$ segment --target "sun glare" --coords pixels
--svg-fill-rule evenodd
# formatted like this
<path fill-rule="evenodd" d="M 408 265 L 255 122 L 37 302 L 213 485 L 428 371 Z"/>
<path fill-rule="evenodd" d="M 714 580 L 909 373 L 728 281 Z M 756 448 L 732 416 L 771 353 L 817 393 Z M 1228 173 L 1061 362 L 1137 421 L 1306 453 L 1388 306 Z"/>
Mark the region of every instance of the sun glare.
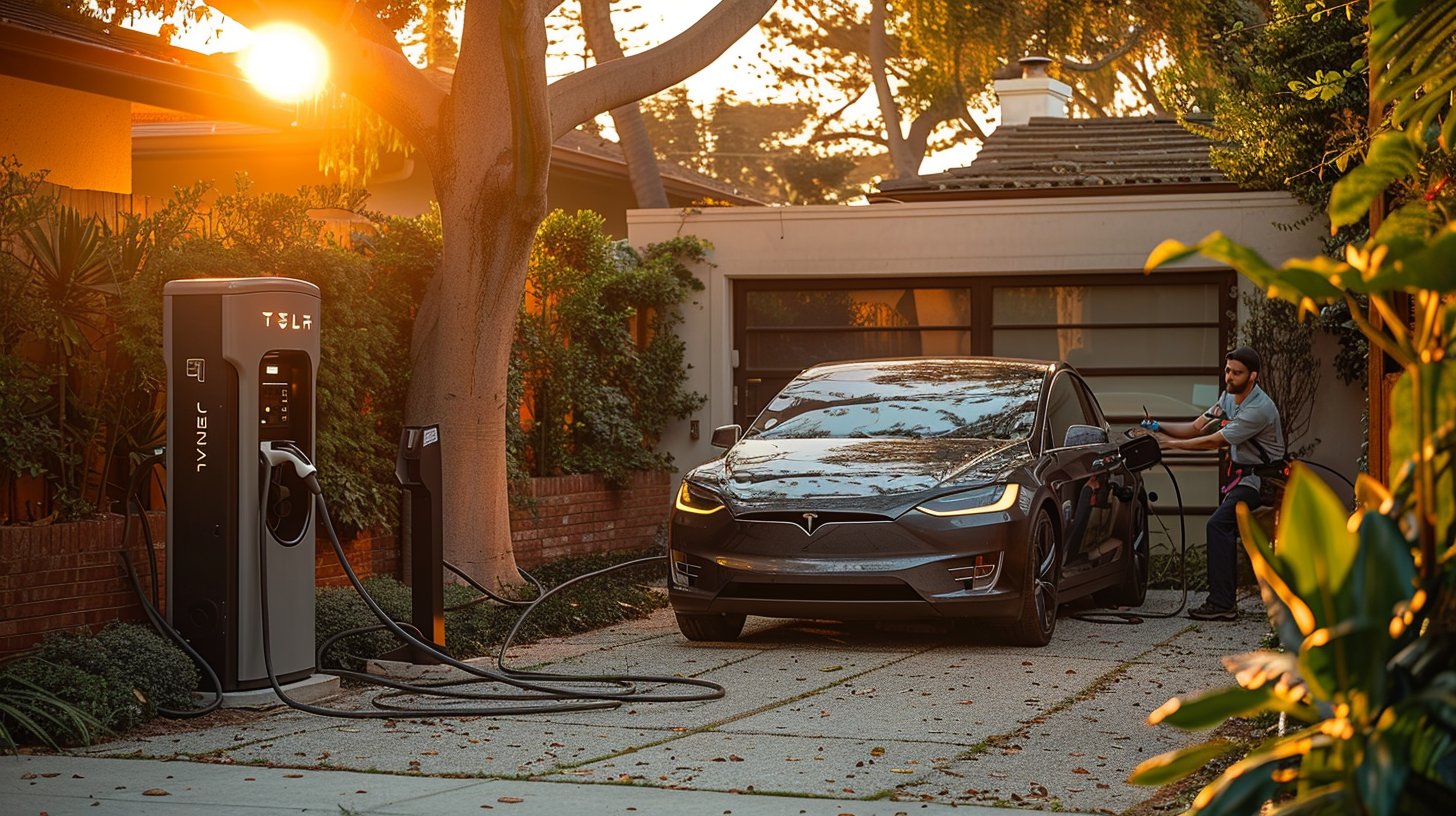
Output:
<path fill-rule="evenodd" d="M 274 23 L 255 29 L 252 43 L 240 56 L 240 65 L 247 79 L 264 95 L 281 102 L 294 102 L 315 95 L 322 90 L 329 73 L 329 62 L 327 53 L 320 41 L 308 30 L 297 25 L 286 23 Z"/>

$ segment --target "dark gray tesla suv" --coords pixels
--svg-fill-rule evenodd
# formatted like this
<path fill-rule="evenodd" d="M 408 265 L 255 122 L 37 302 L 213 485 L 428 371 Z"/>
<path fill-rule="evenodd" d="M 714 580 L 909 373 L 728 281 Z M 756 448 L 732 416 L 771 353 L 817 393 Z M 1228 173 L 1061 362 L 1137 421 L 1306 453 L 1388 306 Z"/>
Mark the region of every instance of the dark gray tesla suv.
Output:
<path fill-rule="evenodd" d="M 670 601 L 683 634 L 691 640 L 733 640 L 749 615 L 843 620 L 930 617 L 978 618 L 1002 623 L 1014 643 L 1043 646 L 1054 633 L 1058 603 L 1095 592 L 1101 602 L 1141 605 L 1148 576 L 1147 498 L 1139 471 L 1159 462 L 1158 446 L 1149 437 L 1115 442 L 1094 396 L 1078 374 L 1064 363 L 976 358 L 920 358 L 825 364 L 806 370 L 789 383 L 743 433 L 737 425 L 718 428 L 712 440 L 727 453 L 688 472 L 676 495 L 668 539 Z"/>

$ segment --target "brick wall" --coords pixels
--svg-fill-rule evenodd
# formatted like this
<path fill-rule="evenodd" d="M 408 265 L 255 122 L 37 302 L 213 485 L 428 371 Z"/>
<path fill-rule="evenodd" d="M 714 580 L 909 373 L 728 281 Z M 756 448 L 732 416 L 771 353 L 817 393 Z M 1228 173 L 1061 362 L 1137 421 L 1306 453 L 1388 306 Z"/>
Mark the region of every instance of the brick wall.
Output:
<path fill-rule="evenodd" d="M 119 561 L 123 519 L 115 515 L 100 519 L 38 527 L 0 526 L 0 657 L 31 647 L 47 632 L 85 626 L 94 629 L 116 619 L 144 621 L 145 617 Z M 512 512 L 512 534 L 518 562 L 526 568 L 571 555 L 643 548 L 653 544 L 659 527 L 666 522 L 670 506 L 671 473 L 662 471 L 636 473 L 623 489 L 611 490 L 600 477 L 579 475 L 533 479 L 534 509 Z M 400 551 L 393 533 L 363 532 L 343 544 L 347 558 L 360 576 L 401 575 Z M 338 587 L 348 583 L 327 539 L 316 543 L 317 584 Z M 165 580 L 165 513 L 151 512 L 149 517 L 160 578 Z M 135 524 L 127 550 L 146 590 L 150 592 L 148 560 Z M 158 586 L 159 594 L 165 604 L 165 586 Z"/>
<path fill-rule="evenodd" d="M 586 475 L 537 478 L 532 481 L 533 509 L 512 511 L 512 537 L 518 565 L 527 568 L 571 555 L 643 548 L 653 544 L 659 527 L 667 521 L 670 508 L 671 473 L 667 471 L 646 471 L 633 474 L 626 486 L 617 490 L 610 489 L 599 475 Z"/>
<path fill-rule="evenodd" d="M 144 620 L 144 614 L 118 558 L 124 522 L 119 515 L 101 519 L 37 527 L 0 527 L 0 655 L 22 650 L 37 642 L 44 633 L 83 626 L 94 627 L 116 619 Z M 142 539 L 134 527 L 128 552 L 148 591 L 149 565 Z M 154 511 L 149 516 L 160 573 L 165 574 L 164 515 Z"/>
<path fill-rule="evenodd" d="M 94 630 L 116 619 L 143 622 L 147 619 L 119 560 L 123 523 L 123 517 L 114 515 L 105 518 L 37 527 L 0 527 L 0 657 L 31 647 L 47 632 L 86 627 Z M 399 554 L 394 535 L 364 532 L 344 544 L 345 553 L 360 576 L 399 575 Z M 327 539 L 317 542 L 316 566 L 319 585 L 343 585 L 348 582 Z M 158 595 L 165 608 L 166 588 L 165 513 L 148 513 L 159 575 Z M 135 523 L 127 551 L 146 591 L 150 596 L 150 567 L 138 527 Z"/>

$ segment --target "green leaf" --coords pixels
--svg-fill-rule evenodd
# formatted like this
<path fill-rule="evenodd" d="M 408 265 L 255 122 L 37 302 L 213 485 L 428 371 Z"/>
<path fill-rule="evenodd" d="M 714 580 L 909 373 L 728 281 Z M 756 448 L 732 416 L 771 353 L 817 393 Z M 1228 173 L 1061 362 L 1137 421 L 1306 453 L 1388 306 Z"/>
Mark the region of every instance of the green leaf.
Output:
<path fill-rule="evenodd" d="M 1403 733 L 1389 734 L 1388 730 L 1376 733 L 1366 748 L 1363 759 L 1356 770 L 1354 779 L 1361 801 L 1365 803 L 1367 811 L 1374 816 L 1395 816 L 1400 813 L 1399 800 L 1410 770 L 1408 735 Z"/>
<path fill-rule="evenodd" d="M 1333 190 L 1328 210 L 1333 227 L 1339 227 L 1351 225 L 1363 219 L 1374 201 L 1396 180 L 1408 177 L 1414 173 L 1421 155 L 1420 147 L 1404 133 L 1393 131 L 1382 134 L 1372 144 L 1364 164 L 1350 172 L 1336 184 Z"/>
<path fill-rule="evenodd" d="M 1206 765 L 1211 761 L 1235 749 L 1238 745 L 1222 737 L 1192 746 L 1156 756 L 1139 764 L 1128 778 L 1129 783 L 1141 785 L 1158 786 L 1180 779 Z"/>
<path fill-rule="evenodd" d="M 1347 785 L 1341 782 L 1323 786 L 1303 792 L 1295 798 L 1268 812 L 1266 816 L 1313 816 L 1317 814 L 1344 813 L 1360 813 L 1360 801 L 1355 798 Z"/>
<path fill-rule="evenodd" d="M 1286 489 L 1274 565 L 1276 571 L 1313 612 L 1315 628 L 1329 627 L 1346 619 L 1353 609 L 1335 607 L 1353 564 L 1358 547 L 1357 537 L 1347 528 L 1347 515 L 1343 504 L 1337 495 L 1305 466 L 1296 463 Z"/>
<path fill-rule="evenodd" d="M 1220 778 L 1199 794 L 1189 812 L 1203 816 L 1246 816 L 1258 812 L 1263 802 L 1271 800 L 1277 795 L 1280 786 L 1272 779 L 1272 774 L 1283 757 L 1275 756 L 1266 757 L 1256 753 L 1230 767 Z"/>
<path fill-rule="evenodd" d="M 1438 439 L 1451 440 L 1450 426 L 1456 421 L 1456 361 L 1447 359 L 1437 363 L 1420 366 L 1418 372 L 1423 388 L 1421 406 L 1416 406 L 1412 392 L 1413 380 L 1410 370 L 1402 374 L 1396 384 L 1391 397 L 1391 424 L 1388 441 L 1391 459 L 1389 479 L 1393 489 L 1403 489 L 1418 444 L 1435 452 L 1434 467 L 1444 468 L 1436 484 L 1435 495 L 1429 498 L 1435 503 L 1438 531 L 1443 537 L 1449 531 L 1456 515 L 1456 490 L 1450 465 L 1453 454 L 1449 441 L 1438 445 Z M 1416 437 L 1416 416 L 1418 410 L 1423 414 L 1427 433 L 1423 440 Z"/>
<path fill-rule="evenodd" d="M 1388 638 L 1388 617 L 1377 621 L 1361 618 L 1352 618 L 1316 631 L 1306 641 L 1299 653 L 1300 673 L 1315 700 L 1350 702 L 1352 695 L 1368 696 L 1372 707 L 1379 708 L 1384 704 L 1385 665 L 1394 643 Z"/>
<path fill-rule="evenodd" d="M 1200 730 L 1217 726 L 1230 717 L 1242 716 L 1266 708 L 1273 699 L 1272 687 L 1267 684 L 1254 689 L 1247 689 L 1237 686 L 1206 692 L 1195 698 L 1173 698 L 1148 717 L 1150 724 L 1166 723 L 1185 730 Z"/>
<path fill-rule="evenodd" d="M 1389 621 L 1398 602 L 1409 600 L 1415 592 L 1416 570 L 1411 543 L 1407 540 L 1394 519 L 1380 514 L 1368 513 L 1363 516 L 1358 532 L 1359 546 L 1354 567 L 1345 588 L 1348 604 L 1364 617 L 1376 622 Z"/>
<path fill-rule="evenodd" d="M 1199 250 L 1199 245 L 1188 245 L 1172 239 L 1168 239 L 1159 244 L 1149 255 L 1144 266 L 1144 272 L 1148 273 L 1157 268 L 1197 254 Z"/>

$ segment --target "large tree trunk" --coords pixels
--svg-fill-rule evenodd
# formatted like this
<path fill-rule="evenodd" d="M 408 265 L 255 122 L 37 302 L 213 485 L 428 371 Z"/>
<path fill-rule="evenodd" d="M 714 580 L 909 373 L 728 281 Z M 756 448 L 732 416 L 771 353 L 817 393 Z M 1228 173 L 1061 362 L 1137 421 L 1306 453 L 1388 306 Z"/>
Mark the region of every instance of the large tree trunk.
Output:
<path fill-rule="evenodd" d="M 463 26 L 476 48 L 462 49 L 454 91 L 441 116 L 448 133 L 429 155 L 443 221 L 443 255 L 417 315 L 411 351 L 413 372 L 405 414 L 411 425 L 440 424 L 444 502 L 442 516 L 445 559 L 489 587 L 520 584 L 511 541 L 506 448 L 508 368 L 532 242 L 544 214 L 551 139 L 544 70 L 545 30 L 531 5 L 498 7 L 471 3 Z M 513 111 L 509 127 L 490 126 L 503 111 Z"/>
<path fill-rule="evenodd" d="M 413 371 L 406 414 L 411 425 L 440 424 L 445 501 L 442 512 L 445 559 L 488 586 L 511 586 L 520 582 L 511 544 L 506 462 L 507 384 L 515 322 L 520 306 L 531 243 L 544 211 L 544 191 L 518 198 L 512 179 L 495 171 L 484 185 L 456 185 L 440 204 L 444 222 L 444 249 L 441 264 L 422 303 L 412 347 Z"/>

